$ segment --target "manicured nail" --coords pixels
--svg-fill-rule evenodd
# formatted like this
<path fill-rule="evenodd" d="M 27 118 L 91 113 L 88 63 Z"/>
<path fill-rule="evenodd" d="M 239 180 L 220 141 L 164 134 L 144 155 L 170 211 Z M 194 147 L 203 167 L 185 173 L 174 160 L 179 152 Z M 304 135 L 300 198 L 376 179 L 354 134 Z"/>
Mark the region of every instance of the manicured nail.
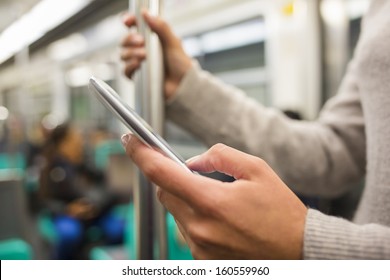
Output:
<path fill-rule="evenodd" d="M 122 145 L 126 148 L 126 147 L 132 136 L 131 134 L 123 134 L 121 137 L 121 141 Z"/>

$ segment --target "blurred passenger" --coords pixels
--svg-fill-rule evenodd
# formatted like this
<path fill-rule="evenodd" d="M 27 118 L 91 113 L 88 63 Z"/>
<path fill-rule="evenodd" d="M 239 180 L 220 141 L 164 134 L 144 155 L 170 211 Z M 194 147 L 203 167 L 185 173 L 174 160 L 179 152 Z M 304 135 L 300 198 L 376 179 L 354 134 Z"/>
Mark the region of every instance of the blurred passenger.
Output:
<path fill-rule="evenodd" d="M 28 141 L 26 149 L 26 166 L 31 167 L 35 166 L 37 167 L 41 166 L 42 162 L 43 148 L 46 141 L 48 131 L 44 127 L 41 122 L 35 122 L 28 131 L 27 136 L 27 141 Z"/>
<path fill-rule="evenodd" d="M 34 214 L 40 210 L 40 200 L 38 191 L 39 187 L 39 179 L 41 171 L 44 166 L 45 159 L 44 158 L 43 152 L 45 141 L 46 143 L 47 134 L 45 129 L 40 121 L 39 121 L 32 124 L 28 129 L 25 143 L 23 152 L 25 160 L 25 185 L 27 192 L 27 197 L 29 201 L 30 210 Z"/>
<path fill-rule="evenodd" d="M 250 99 L 238 89 L 226 85 L 198 67 L 185 53 L 181 43 L 163 19 L 143 13 L 146 22 L 159 37 L 163 48 L 165 72 L 165 95 L 168 117 L 197 136 L 209 145 L 222 142 L 256 156 L 252 156 L 220 144 L 187 163 L 194 170 L 204 172 L 219 171 L 235 176 L 236 182 L 224 183 L 187 172 L 159 153 L 147 147 L 131 135 L 123 136 L 122 140 L 128 154 L 146 175 L 160 187 L 158 194 L 160 200 L 174 216 L 195 258 L 222 258 L 353 259 L 390 259 L 390 73 L 390 0 L 373 0 L 369 11 L 364 20 L 358 45 L 337 96 L 328 101 L 317 120 L 312 122 L 291 120 L 275 109 L 266 108 Z M 307 209 L 287 186 L 306 195 L 317 195 L 330 198 L 340 196 L 366 176 L 366 186 L 353 222 L 323 214 L 313 209 Z M 125 73 L 130 78 L 146 56 L 143 37 L 133 32 L 124 39 L 122 57 L 126 64 Z M 136 24 L 135 16 L 130 15 L 125 20 L 125 24 L 130 27 Z M 269 165 L 256 157 L 262 157 Z"/>
<path fill-rule="evenodd" d="M 116 202 L 116 197 L 104 187 L 104 177 L 102 173 L 93 169 L 83 162 L 83 139 L 81 133 L 73 126 L 67 123 L 58 126 L 49 134 L 45 148 L 45 153 L 46 163 L 41 174 L 40 181 L 40 194 L 44 201 L 44 205 L 50 210 L 53 215 L 53 219 L 59 238 L 57 246 L 57 257 L 61 259 L 79 258 L 79 252 L 83 243 L 85 229 L 91 226 L 97 226 L 102 230 L 105 240 L 110 244 L 122 242 L 123 225 L 123 221 L 110 214 L 109 211 Z"/>

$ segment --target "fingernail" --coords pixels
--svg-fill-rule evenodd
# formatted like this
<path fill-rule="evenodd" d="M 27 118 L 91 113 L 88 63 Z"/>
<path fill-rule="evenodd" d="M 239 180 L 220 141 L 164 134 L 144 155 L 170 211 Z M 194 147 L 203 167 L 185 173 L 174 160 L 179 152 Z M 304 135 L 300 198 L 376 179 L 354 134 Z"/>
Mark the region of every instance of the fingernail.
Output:
<path fill-rule="evenodd" d="M 190 159 L 186 160 L 186 164 L 188 164 L 192 162 L 197 160 L 200 156 L 201 155 L 196 155 L 198 156 L 191 157 Z"/>
<path fill-rule="evenodd" d="M 132 136 L 131 134 L 123 134 L 121 137 L 121 141 L 122 145 L 126 148 L 126 147 Z"/>

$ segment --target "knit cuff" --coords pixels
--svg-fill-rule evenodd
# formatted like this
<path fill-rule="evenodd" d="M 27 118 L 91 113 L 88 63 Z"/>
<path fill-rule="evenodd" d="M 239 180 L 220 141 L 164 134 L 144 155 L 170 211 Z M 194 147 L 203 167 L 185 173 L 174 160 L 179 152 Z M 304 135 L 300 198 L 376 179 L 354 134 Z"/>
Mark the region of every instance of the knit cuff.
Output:
<path fill-rule="evenodd" d="M 197 74 L 201 68 L 198 62 L 194 60 L 192 63 L 192 66 L 186 73 L 183 77 L 175 93 L 173 96 L 166 100 L 166 105 L 169 106 L 174 103 L 179 99 L 181 99 L 181 96 L 189 92 L 188 89 L 191 89 L 196 88 L 197 82 Z"/>
<path fill-rule="evenodd" d="M 380 225 L 371 224 L 367 225 L 358 225 L 343 219 L 325 215 L 318 211 L 309 209 L 306 219 L 304 238 L 304 259 L 386 259 L 390 257 L 389 253 L 390 247 L 388 243 L 389 239 L 389 229 Z"/>

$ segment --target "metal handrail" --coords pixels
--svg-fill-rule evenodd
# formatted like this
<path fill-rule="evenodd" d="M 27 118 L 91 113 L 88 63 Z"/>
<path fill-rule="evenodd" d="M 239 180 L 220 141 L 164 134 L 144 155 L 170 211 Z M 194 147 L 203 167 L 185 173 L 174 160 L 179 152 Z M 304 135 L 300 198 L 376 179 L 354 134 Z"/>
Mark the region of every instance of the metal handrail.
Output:
<path fill-rule="evenodd" d="M 144 21 L 141 14 L 143 8 L 148 9 L 150 13 L 157 15 L 161 14 L 162 1 L 158 0 L 130 0 L 130 11 L 136 15 L 138 32 L 144 37 L 147 58 L 141 65 L 134 78 L 135 83 L 136 105 L 136 109 L 141 116 L 150 124 L 155 131 L 161 135 L 163 135 L 164 119 L 163 80 L 163 68 L 161 48 L 158 38 L 149 28 Z M 167 259 L 168 255 L 167 248 L 166 212 L 162 205 L 157 201 L 155 192 L 156 187 L 139 172 L 136 179 L 134 195 L 136 222 L 136 253 L 137 259 Z"/>

